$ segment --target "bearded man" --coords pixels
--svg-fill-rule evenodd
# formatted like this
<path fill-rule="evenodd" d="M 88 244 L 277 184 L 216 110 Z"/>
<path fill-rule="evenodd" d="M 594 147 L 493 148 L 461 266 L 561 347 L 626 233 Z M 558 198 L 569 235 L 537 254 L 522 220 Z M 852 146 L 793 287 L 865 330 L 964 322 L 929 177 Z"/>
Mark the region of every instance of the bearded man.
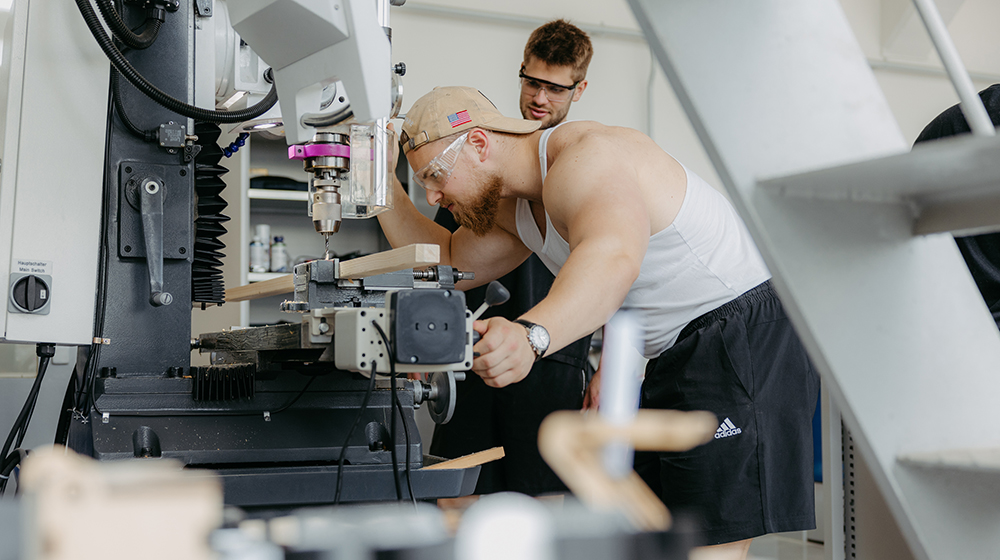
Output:
<path fill-rule="evenodd" d="M 490 386 L 501 387 L 524 380 L 536 360 L 603 326 L 619 308 L 635 311 L 643 324 L 643 354 L 649 358 L 641 398 L 642 407 L 712 411 L 719 417 L 720 429 L 713 441 L 687 452 L 637 456 L 636 469 L 671 509 L 689 511 L 703 520 L 702 532 L 719 553 L 744 558 L 754 535 L 814 528 L 811 422 L 818 393 L 818 378 L 771 285 L 769 273 L 741 220 L 725 197 L 636 130 L 578 121 L 539 131 L 539 122 L 504 117 L 483 94 L 472 88 L 444 86 L 420 98 L 409 111 L 400 136 L 404 152 L 429 202 L 450 209 L 461 226 L 454 234 L 418 213 L 397 182 L 397 208 L 379 215 L 380 224 L 393 247 L 418 242 L 440 245 L 442 263 L 477 273 L 462 289 L 486 283 L 512 270 L 534 252 L 556 276 L 548 296 L 513 322 L 498 316 L 473 324 L 480 336 L 472 369 Z"/>

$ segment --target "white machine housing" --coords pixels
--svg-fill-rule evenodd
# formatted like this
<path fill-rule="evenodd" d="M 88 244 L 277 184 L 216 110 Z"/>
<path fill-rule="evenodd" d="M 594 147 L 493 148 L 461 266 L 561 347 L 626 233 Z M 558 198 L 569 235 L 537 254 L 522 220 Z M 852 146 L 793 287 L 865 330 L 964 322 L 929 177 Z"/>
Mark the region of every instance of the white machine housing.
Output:
<path fill-rule="evenodd" d="M 53 0 L 14 1 L 3 35 L 3 60 L 0 72 L 0 245 L 0 277 L 5 293 L 0 318 L 0 341 L 83 345 L 92 343 L 100 237 L 105 134 L 107 126 L 109 64 L 75 8 Z M 11 307 L 11 278 L 28 273 L 49 276 L 47 313 L 26 313 Z"/>
<path fill-rule="evenodd" d="M 242 0 L 227 4 L 234 29 L 274 71 L 287 143 L 291 145 L 311 141 L 316 130 L 303 125 L 301 117 L 319 111 L 323 87 L 341 80 L 348 90 L 355 119 L 359 122 L 373 122 L 387 117 L 391 106 L 390 44 L 385 31 L 380 27 L 375 1 L 349 2 L 345 0 Z"/>
<path fill-rule="evenodd" d="M 385 353 L 385 347 L 377 329 L 373 328 L 372 321 L 377 321 L 385 332 L 389 332 L 388 310 L 382 307 L 338 309 L 335 311 L 333 338 L 336 368 L 367 374 L 371 374 L 371 362 L 374 357 L 376 361 L 376 373 L 390 374 L 389 360 L 381 359 Z M 435 365 L 395 363 L 395 372 L 400 373 L 466 371 L 471 368 L 473 359 L 472 325 L 473 321 L 472 314 L 467 309 L 465 330 L 466 334 L 465 357 L 462 362 Z"/>

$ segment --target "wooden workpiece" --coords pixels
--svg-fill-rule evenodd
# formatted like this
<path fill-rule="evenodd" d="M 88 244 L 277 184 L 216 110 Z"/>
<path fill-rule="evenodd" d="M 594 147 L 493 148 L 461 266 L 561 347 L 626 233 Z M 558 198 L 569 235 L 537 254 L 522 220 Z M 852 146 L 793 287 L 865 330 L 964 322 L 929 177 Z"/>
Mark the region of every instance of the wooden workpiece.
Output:
<path fill-rule="evenodd" d="M 576 411 L 557 411 L 547 416 L 539 428 L 539 449 L 543 458 L 566 485 L 581 501 L 593 508 L 619 510 L 639 529 L 650 531 L 663 531 L 669 529 L 671 518 L 666 507 L 634 471 L 623 478 L 614 478 L 605 470 L 602 455 L 604 446 L 611 442 L 627 442 L 637 450 L 656 451 L 680 451 L 690 449 L 711 440 L 718 424 L 714 414 L 701 411 L 693 412 L 639 409 L 632 423 L 622 426 L 611 425 L 598 415 L 583 415 Z"/>
<path fill-rule="evenodd" d="M 358 279 L 410 268 L 437 265 L 440 261 L 440 247 L 434 244 L 414 244 L 341 262 L 340 261 L 338 278 L 347 279 Z M 294 292 L 293 275 L 290 274 L 269 280 L 226 290 L 225 302 L 238 302 Z"/>
<path fill-rule="evenodd" d="M 503 458 L 505 454 L 503 447 L 495 447 L 489 449 L 477 452 L 457 458 L 426 466 L 421 470 L 437 470 L 464 469 L 480 465 Z"/>
<path fill-rule="evenodd" d="M 414 244 L 345 261 L 339 263 L 339 278 L 348 279 L 357 279 L 396 271 L 409 268 L 416 268 L 435 265 L 440 262 L 440 249 L 438 245 L 432 244 Z"/>
<path fill-rule="evenodd" d="M 294 292 L 293 275 L 289 274 L 269 280 L 232 288 L 226 290 L 225 297 L 225 301 L 229 303 L 262 298 Z"/>

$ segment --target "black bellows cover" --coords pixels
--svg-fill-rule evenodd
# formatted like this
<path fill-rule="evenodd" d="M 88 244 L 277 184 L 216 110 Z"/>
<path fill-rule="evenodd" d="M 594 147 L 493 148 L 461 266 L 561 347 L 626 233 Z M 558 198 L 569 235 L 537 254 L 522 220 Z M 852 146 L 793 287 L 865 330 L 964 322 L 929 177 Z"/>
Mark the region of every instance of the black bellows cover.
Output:
<path fill-rule="evenodd" d="M 220 238 L 227 231 L 223 224 L 231 218 L 221 213 L 228 205 L 220 195 L 226 184 L 220 177 L 229 170 L 219 164 L 224 152 L 216 142 L 222 133 L 220 127 L 213 123 L 196 123 L 195 132 L 200 150 L 195 158 L 195 189 L 197 213 L 195 225 L 194 261 L 192 267 L 192 300 L 196 303 L 221 305 L 224 301 L 225 288 L 221 269 L 224 245 Z"/>

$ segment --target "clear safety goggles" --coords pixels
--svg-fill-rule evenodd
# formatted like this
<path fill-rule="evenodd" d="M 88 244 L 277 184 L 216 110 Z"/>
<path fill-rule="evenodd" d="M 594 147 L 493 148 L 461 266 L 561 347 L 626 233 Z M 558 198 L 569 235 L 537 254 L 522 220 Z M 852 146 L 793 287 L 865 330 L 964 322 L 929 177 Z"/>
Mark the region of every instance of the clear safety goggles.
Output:
<path fill-rule="evenodd" d="M 436 156 L 432 160 L 413 175 L 414 182 L 425 190 L 429 188 L 436 190 L 442 189 L 450 177 L 457 162 L 459 156 L 468 136 L 468 131 L 457 138 L 442 152 Z"/>

